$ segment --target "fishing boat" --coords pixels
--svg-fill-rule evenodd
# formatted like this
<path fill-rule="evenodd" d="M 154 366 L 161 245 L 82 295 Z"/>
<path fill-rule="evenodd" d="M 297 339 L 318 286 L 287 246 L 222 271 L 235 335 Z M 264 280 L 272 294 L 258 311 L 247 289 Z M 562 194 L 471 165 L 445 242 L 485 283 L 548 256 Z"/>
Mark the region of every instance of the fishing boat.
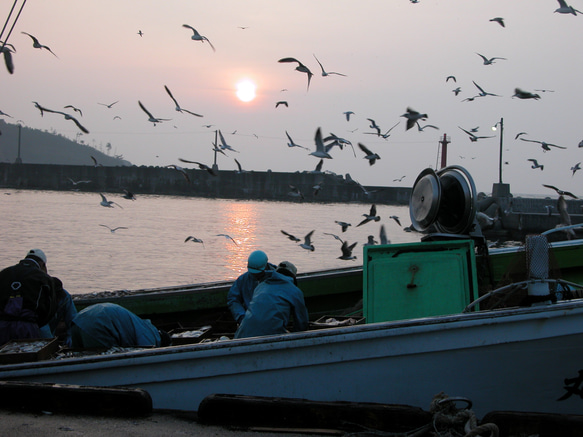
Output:
<path fill-rule="evenodd" d="M 414 185 L 410 206 L 412 221 L 420 231 L 434 226 L 438 230 L 417 243 L 365 246 L 362 268 L 312 274 L 300 279 L 309 304 L 355 293 L 362 302 L 362 317 L 354 317 L 354 324 L 334 323 L 341 318 L 328 317 L 305 332 L 241 339 L 222 334 L 196 343 L 178 344 L 169 347 L 135 349 L 106 354 L 70 355 L 57 359 L 0 365 L 0 380 L 89 386 L 138 388 L 149 392 L 155 409 L 197 411 L 203 399 L 214 394 L 225 394 L 305 399 L 315 401 L 342 401 L 408 405 L 425 409 L 437 392 L 471 399 L 477 416 L 496 410 L 580 414 L 583 404 L 583 302 L 581 288 L 575 280 L 582 277 L 582 240 L 550 245 L 543 234 L 528 240 L 522 252 L 522 279 L 512 267 L 518 251 L 507 249 L 488 255 L 475 220 L 475 188 L 470 175 L 462 167 L 448 167 L 439 171 L 422 171 Z M 184 289 L 146 290 L 114 297 L 140 314 L 180 315 L 195 305 L 216 309 L 220 299 L 224 299 L 228 282 Z M 569 276 L 553 277 L 553 264 L 559 262 Z M 491 287 L 492 278 L 507 278 L 507 285 Z"/>

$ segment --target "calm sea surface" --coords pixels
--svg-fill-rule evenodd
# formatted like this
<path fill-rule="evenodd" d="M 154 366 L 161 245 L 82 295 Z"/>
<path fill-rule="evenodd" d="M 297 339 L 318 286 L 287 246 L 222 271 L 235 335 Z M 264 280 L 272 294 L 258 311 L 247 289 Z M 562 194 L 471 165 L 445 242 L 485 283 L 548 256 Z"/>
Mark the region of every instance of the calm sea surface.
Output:
<path fill-rule="evenodd" d="M 123 199 L 120 194 L 104 193 L 108 199 L 117 203 L 121 207 L 107 208 L 100 205 L 101 198 L 98 193 L 4 190 L 0 195 L 0 235 L 2 246 L 0 253 L 0 269 L 16 263 L 33 247 L 44 250 L 48 258 L 49 273 L 60 278 L 70 293 L 79 294 L 97 291 L 150 288 L 236 279 L 246 268 L 246 259 L 250 252 L 259 248 L 267 253 L 270 261 L 276 264 L 283 260 L 289 260 L 297 266 L 299 272 L 362 265 L 362 248 L 369 234 L 379 240 L 380 225 L 384 224 L 391 243 L 417 242 L 420 234 L 407 232 L 388 216 L 400 216 L 402 226 L 410 226 L 408 207 L 377 205 L 377 212 L 382 220 L 355 227 L 371 209 L 368 204 L 316 204 L 252 201 L 217 200 L 185 197 L 142 195 L 134 201 Z M 332 236 L 324 233 L 332 233 L 351 243 L 359 242 L 353 252 L 359 258 L 355 261 L 339 260 L 341 243 Z M 312 244 L 316 247 L 313 252 L 304 249 L 284 236 L 279 230 L 284 230 L 302 239 L 313 229 Z M 344 234 L 334 220 L 344 221 L 352 224 Z M 204 243 L 184 242 L 189 235 L 201 239 Z M 112 232 L 102 225 L 127 228 Z M 216 234 L 228 234 L 237 244 L 228 239 Z"/>

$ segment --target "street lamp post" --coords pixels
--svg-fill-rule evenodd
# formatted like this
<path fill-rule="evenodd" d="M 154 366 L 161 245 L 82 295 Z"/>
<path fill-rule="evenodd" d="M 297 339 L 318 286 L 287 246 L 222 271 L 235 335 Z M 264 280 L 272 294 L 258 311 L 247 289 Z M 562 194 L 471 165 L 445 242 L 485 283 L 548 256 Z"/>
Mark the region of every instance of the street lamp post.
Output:
<path fill-rule="evenodd" d="M 510 191 L 509 184 L 504 184 L 502 179 L 503 159 L 503 144 L 504 126 L 504 122 L 502 116 L 499 122 L 492 126 L 492 130 L 496 131 L 499 125 L 500 130 L 499 163 L 499 179 L 498 184 L 494 184 L 493 191 L 493 197 L 506 197 L 510 195 Z"/>

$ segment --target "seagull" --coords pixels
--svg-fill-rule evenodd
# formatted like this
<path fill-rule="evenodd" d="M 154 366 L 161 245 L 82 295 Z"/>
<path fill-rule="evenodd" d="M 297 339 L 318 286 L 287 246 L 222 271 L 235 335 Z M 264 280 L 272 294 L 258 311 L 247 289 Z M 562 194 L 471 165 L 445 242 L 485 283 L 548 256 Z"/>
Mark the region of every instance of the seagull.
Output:
<path fill-rule="evenodd" d="M 72 111 L 78 112 L 82 117 L 83 115 L 81 109 L 74 107 L 76 106 L 70 105 L 66 105 L 68 106 L 64 106 L 64 108 L 70 108 L 74 110 Z"/>
<path fill-rule="evenodd" d="M 335 221 L 335 223 L 341 226 L 342 232 L 346 232 L 347 228 L 352 225 L 351 224 L 346 222 L 340 221 Z"/>
<path fill-rule="evenodd" d="M 193 31 L 193 35 L 191 37 L 192 40 L 204 42 L 206 41 L 215 52 L 215 48 L 207 37 L 203 36 L 198 33 L 196 29 L 195 30 L 192 26 L 185 24 L 184 23 L 182 27 L 184 27 L 190 29 Z"/>
<path fill-rule="evenodd" d="M 99 163 L 98 163 L 97 159 L 94 156 L 90 155 L 90 157 L 92 160 L 94 164 L 94 167 L 98 167 L 103 165 Z"/>
<path fill-rule="evenodd" d="M 285 107 L 289 107 L 287 101 L 278 101 L 275 106 L 276 108 L 281 105 L 284 105 Z"/>
<path fill-rule="evenodd" d="M 123 189 L 124 193 L 122 196 L 124 199 L 131 200 L 136 200 L 134 193 L 126 189 Z"/>
<path fill-rule="evenodd" d="M 494 61 L 498 59 L 503 60 L 507 60 L 506 58 L 498 57 L 496 57 L 488 58 L 483 55 L 479 53 L 475 53 L 478 55 L 483 59 L 483 65 L 491 65 L 495 63 Z"/>
<path fill-rule="evenodd" d="M 493 22 L 497 22 L 500 26 L 505 27 L 504 18 L 500 17 L 496 17 L 489 20 L 489 21 Z"/>
<path fill-rule="evenodd" d="M 315 191 L 313 191 L 313 195 L 316 196 L 318 195 L 322 188 L 323 181 L 319 181 L 319 182 L 311 188 Z"/>
<path fill-rule="evenodd" d="M 321 73 L 323 77 L 325 77 L 331 75 L 337 75 L 346 77 L 346 75 L 341 73 L 333 72 L 326 72 L 324 69 L 324 68 L 321 63 L 315 55 L 314 53 L 314 57 L 320 66 L 322 73 Z"/>
<path fill-rule="evenodd" d="M 405 176 L 401 176 L 400 178 L 393 179 L 394 182 L 400 182 L 407 176 L 403 175 Z"/>
<path fill-rule="evenodd" d="M 354 243 L 349 246 L 347 242 L 343 240 L 341 248 L 342 254 L 338 259 L 347 260 L 354 260 L 358 257 L 352 255 L 352 252 L 357 243 L 357 242 Z"/>
<path fill-rule="evenodd" d="M 568 196 L 574 198 L 572 199 L 577 199 L 579 198 L 570 192 L 561 190 L 556 187 L 555 186 L 542 184 L 544 187 L 549 188 L 554 190 L 561 196 Z"/>
<path fill-rule="evenodd" d="M 388 240 L 386 232 L 385 227 L 384 225 L 381 225 L 379 233 L 380 240 L 380 244 L 384 245 L 386 244 L 390 244 L 390 241 Z"/>
<path fill-rule="evenodd" d="M 573 177 L 574 175 L 577 171 L 581 169 L 580 165 L 581 163 L 582 162 L 578 162 L 577 164 L 570 168 L 570 169 L 573 173 L 572 174 Z"/>
<path fill-rule="evenodd" d="M 582 12 L 575 9 L 571 6 L 567 5 L 566 1 L 564 0 L 558 0 L 559 6 L 559 8 L 554 11 L 555 13 L 568 14 L 572 14 L 576 16 L 578 12 L 580 15 Z"/>
<path fill-rule="evenodd" d="M 512 98 L 516 97 L 520 99 L 533 99 L 537 100 L 540 99 L 540 95 L 526 91 L 524 91 L 519 88 L 515 88 L 515 93 L 512 97 Z"/>
<path fill-rule="evenodd" d="M 562 195 L 560 195 L 557 201 L 557 208 L 561 221 L 561 222 L 557 227 L 571 226 L 572 222 L 570 216 L 568 212 L 568 206 L 566 201 Z M 565 231 L 569 240 L 575 237 L 575 233 L 573 229 L 566 229 Z"/>
<path fill-rule="evenodd" d="M 228 150 L 230 151 L 239 153 L 238 151 L 234 149 L 226 142 L 222 133 L 221 130 L 218 130 L 218 132 L 221 144 L 220 143 L 220 148 L 223 150 Z"/>
<path fill-rule="evenodd" d="M 331 236 L 342 243 L 345 241 L 337 235 L 332 233 L 328 233 L 324 232 L 323 234 L 325 235 L 329 235 Z"/>
<path fill-rule="evenodd" d="M 332 157 L 325 149 L 325 147 L 322 139 L 321 130 L 319 126 L 318 128 L 315 135 L 315 140 L 316 150 L 314 151 L 309 154 L 319 158 L 323 158 L 332 159 Z"/>
<path fill-rule="evenodd" d="M 280 230 L 280 232 L 286 236 L 289 239 L 294 242 L 298 242 L 301 241 L 300 239 L 291 234 L 290 234 L 283 230 Z"/>
<path fill-rule="evenodd" d="M 21 32 L 21 33 L 29 36 L 33 41 L 33 47 L 35 48 L 42 49 L 46 49 L 56 57 L 58 56 L 48 47 L 48 46 L 40 44 L 37 38 L 34 36 L 26 32 Z"/>
<path fill-rule="evenodd" d="M 98 225 L 104 227 L 105 227 L 109 229 L 111 233 L 114 233 L 116 230 L 121 229 L 129 229 L 126 227 L 121 227 L 110 228 L 109 226 L 102 224 Z"/>
<path fill-rule="evenodd" d="M 371 123 L 369 127 L 376 130 L 377 137 L 381 135 L 381 131 L 379 126 L 376 124 L 375 120 L 368 118 L 366 119 Z"/>
<path fill-rule="evenodd" d="M 422 114 L 410 108 L 407 108 L 406 113 L 400 116 L 407 118 L 407 121 L 406 130 L 408 130 L 414 126 L 416 122 L 420 120 L 424 120 L 429 117 L 428 116 L 427 114 Z"/>
<path fill-rule="evenodd" d="M 164 121 L 168 121 L 172 119 L 161 119 L 153 117 L 153 115 L 145 108 L 141 102 L 142 101 L 138 101 L 140 108 L 149 116 L 148 121 L 152 122 L 155 127 L 156 125 L 156 123 L 160 123 Z"/>
<path fill-rule="evenodd" d="M 203 249 L 204 248 L 204 244 L 203 240 L 200 239 L 193 236 L 188 236 L 184 241 L 184 243 L 191 241 L 195 243 L 199 243 L 203 245 Z"/>
<path fill-rule="evenodd" d="M 234 160 L 236 163 L 238 168 L 237 173 L 238 174 L 246 173 L 247 171 L 243 169 L 241 165 L 237 159 L 234 159 Z"/>
<path fill-rule="evenodd" d="M 309 148 L 302 146 L 294 142 L 291 137 L 287 131 L 285 131 L 287 137 L 289 141 L 287 145 L 289 146 L 287 147 L 298 147 L 302 148 L 306 150 L 309 150 Z"/>
<path fill-rule="evenodd" d="M 550 147 L 554 147 L 562 149 L 566 149 L 566 147 L 548 143 L 544 142 L 545 141 L 530 140 L 522 138 L 519 139 L 523 141 L 538 143 L 539 145 L 540 143 L 543 150 L 544 152 L 552 150 L 550 148 Z"/>
<path fill-rule="evenodd" d="M 113 106 L 114 105 L 120 101 L 116 101 L 110 104 L 99 103 L 98 101 L 99 106 L 100 105 L 106 106 L 107 108 L 111 109 Z"/>
<path fill-rule="evenodd" d="M 477 136 L 473 133 L 462 128 L 458 126 L 459 128 L 467 134 L 469 135 L 469 138 L 471 142 L 477 142 L 478 140 L 479 139 L 492 138 L 495 136 Z"/>
<path fill-rule="evenodd" d="M 199 169 L 204 170 L 208 171 L 207 172 L 213 176 L 218 176 L 216 172 L 210 167 L 202 163 L 194 161 L 190 161 L 185 159 L 179 158 L 179 161 L 187 163 L 190 163 L 198 165 Z"/>
<path fill-rule="evenodd" d="M 459 95 L 460 91 L 461 93 L 461 88 L 459 87 L 456 88 L 451 91 L 455 94 L 455 96 Z"/>
<path fill-rule="evenodd" d="M 302 199 L 303 201 L 304 197 L 300 190 L 296 186 L 289 184 L 290 192 L 288 192 L 288 195 L 292 197 L 298 197 Z"/>
<path fill-rule="evenodd" d="M 472 81 L 473 83 L 478 89 L 480 91 L 477 97 L 484 97 L 489 95 L 492 96 L 500 96 L 498 95 L 486 92 L 474 81 Z"/>
<path fill-rule="evenodd" d="M 64 116 L 65 120 L 70 120 L 74 122 L 81 131 L 87 134 L 89 133 L 89 130 L 84 127 L 76 118 L 64 112 L 53 110 L 47 109 L 49 108 L 42 107 L 36 102 L 34 102 L 36 107 L 41 111 L 41 117 L 43 114 L 43 112 L 46 112 L 59 114 Z"/>
<path fill-rule="evenodd" d="M 544 165 L 539 164 L 537 160 L 535 159 L 526 159 L 529 161 L 533 163 L 534 164 L 530 167 L 533 169 L 535 169 L 540 168 L 542 172 L 543 169 L 544 171 Z"/>
<path fill-rule="evenodd" d="M 422 132 L 426 128 L 430 128 L 434 129 L 439 130 L 439 127 L 432 125 L 428 125 L 422 126 L 418 123 L 420 122 L 416 122 L 417 128 L 418 126 L 418 131 Z"/>
<path fill-rule="evenodd" d="M 379 155 L 376 153 L 374 153 L 361 143 L 358 143 L 359 148 L 365 153 L 364 159 L 368 159 L 369 160 L 369 164 L 370 166 L 374 165 L 377 159 L 381 159 Z"/>
<path fill-rule="evenodd" d="M 165 84 L 164 86 L 165 90 L 173 101 L 175 105 L 175 110 L 178 112 L 186 112 L 192 115 L 199 117 L 203 117 L 203 115 L 198 114 L 188 110 L 181 108 L 177 101 L 169 89 Z"/>
<path fill-rule="evenodd" d="M 0 43 L 0 52 L 3 54 L 5 65 L 9 73 L 12 74 L 14 73 L 14 64 L 12 58 L 12 53 L 15 52 L 14 47 L 12 44 L 5 44 L 1 42 Z"/>
<path fill-rule="evenodd" d="M 140 37 L 143 37 L 143 33 L 140 29 L 137 33 Z"/>
<path fill-rule="evenodd" d="M 300 244 L 300 247 L 310 251 L 314 251 L 315 249 L 312 243 L 311 242 L 311 237 L 314 231 L 315 230 L 311 230 L 304 238 L 304 243 Z"/>
<path fill-rule="evenodd" d="M 392 216 L 388 217 L 394 220 L 399 226 L 402 226 L 400 220 L 401 219 L 397 216 L 392 215 Z"/>
<path fill-rule="evenodd" d="M 78 184 L 90 183 L 93 181 L 89 180 L 85 180 L 75 181 L 73 179 L 69 178 L 67 179 L 75 186 L 79 185 Z"/>
<path fill-rule="evenodd" d="M 100 203 L 101 206 L 112 208 L 115 207 L 112 205 L 115 205 L 123 209 L 121 206 L 113 201 L 109 201 L 101 192 L 100 195 L 102 199 Z"/>
<path fill-rule="evenodd" d="M 367 223 L 374 220 L 375 221 L 379 221 L 381 217 L 377 215 L 376 209 L 376 205 L 374 204 L 373 204 L 370 209 L 370 210 L 369 214 L 364 214 L 362 215 L 366 218 L 360 222 L 356 227 L 358 227 Z"/>
<path fill-rule="evenodd" d="M 367 238 L 367 242 L 363 245 L 366 246 L 370 246 L 378 244 L 379 243 L 375 240 L 373 235 L 369 235 Z"/>
<path fill-rule="evenodd" d="M 172 164 L 165 166 L 167 168 L 172 168 L 177 171 L 180 172 L 189 183 L 191 182 L 190 178 L 185 169 L 179 166 Z"/>
<path fill-rule="evenodd" d="M 451 79 L 454 81 L 452 82 L 457 82 L 456 77 L 452 75 L 446 77 L 446 82 L 447 82 Z"/>
<path fill-rule="evenodd" d="M 282 58 L 278 60 L 278 62 L 283 63 L 298 62 L 298 66 L 294 69 L 297 71 L 301 72 L 306 73 L 308 78 L 307 87 L 308 90 L 313 73 L 309 70 L 310 69 L 296 59 L 292 57 L 285 57 L 287 58 Z"/>
<path fill-rule="evenodd" d="M 216 234 L 216 236 L 221 236 L 227 239 L 232 241 L 234 244 L 238 245 L 238 244 L 232 237 L 227 234 Z"/>
<path fill-rule="evenodd" d="M 384 134 L 379 132 L 377 135 L 378 136 L 379 136 L 386 140 L 387 139 L 389 138 L 390 134 L 390 133 L 394 128 L 400 124 L 400 122 L 398 122 L 388 130 Z M 374 133 L 370 133 L 366 132 L 364 133 L 371 134 L 376 134 Z"/>
<path fill-rule="evenodd" d="M 350 121 L 350 116 L 354 114 L 354 112 L 352 111 L 346 111 L 342 113 L 345 115 L 346 119 L 346 121 Z"/>

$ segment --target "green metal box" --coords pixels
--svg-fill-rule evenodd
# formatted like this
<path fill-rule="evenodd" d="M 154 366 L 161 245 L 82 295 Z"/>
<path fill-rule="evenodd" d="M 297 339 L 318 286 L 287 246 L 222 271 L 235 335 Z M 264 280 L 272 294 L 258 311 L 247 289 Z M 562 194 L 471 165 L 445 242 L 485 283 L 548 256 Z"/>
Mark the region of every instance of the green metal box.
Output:
<path fill-rule="evenodd" d="M 459 240 L 455 241 L 437 241 L 405 244 L 364 246 L 363 282 L 364 314 L 367 323 L 371 323 L 459 313 L 477 296 L 478 291 L 474 246 L 473 240 Z"/>

